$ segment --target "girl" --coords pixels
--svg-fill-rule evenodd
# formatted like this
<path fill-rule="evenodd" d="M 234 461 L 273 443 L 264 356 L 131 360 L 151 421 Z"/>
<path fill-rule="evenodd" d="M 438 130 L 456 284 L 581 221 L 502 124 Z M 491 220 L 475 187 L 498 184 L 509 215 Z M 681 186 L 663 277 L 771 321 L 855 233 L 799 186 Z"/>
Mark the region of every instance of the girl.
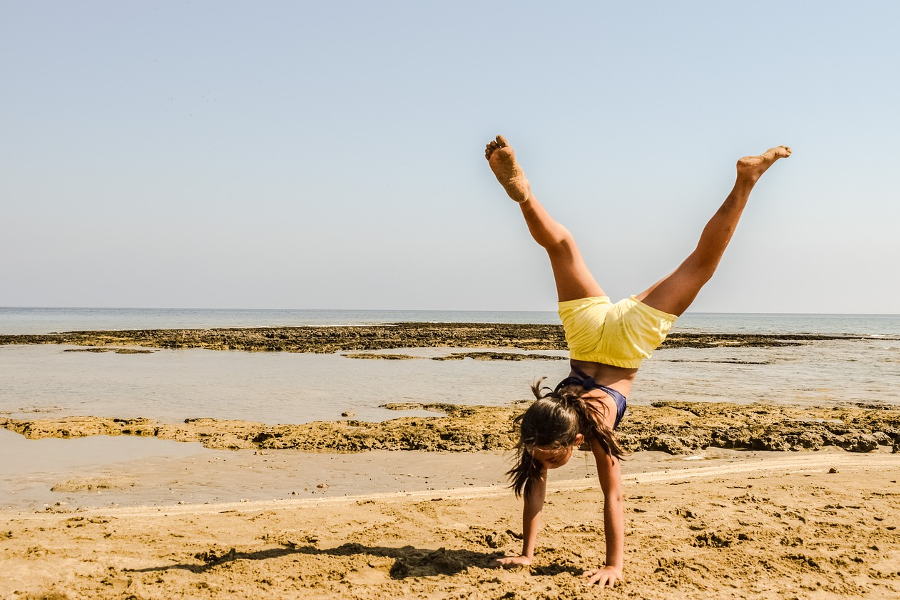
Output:
<path fill-rule="evenodd" d="M 705 227 L 695 250 L 670 274 L 640 293 L 613 304 L 590 273 L 569 231 L 550 216 L 535 197 L 511 147 L 501 135 L 486 146 L 486 158 L 499 182 L 520 207 L 531 235 L 547 251 L 557 287 L 560 315 L 570 353 L 571 373 L 553 389 L 531 386 L 537 399 L 518 419 L 520 430 L 516 464 L 508 473 L 517 497 L 524 494 L 522 555 L 498 559 L 499 566 L 529 565 L 533 557 L 546 487 L 547 471 L 567 463 L 576 447 L 587 441 L 595 457 L 599 479 L 604 496 L 604 520 L 606 544 L 606 565 L 584 573 L 589 583 L 612 586 L 622 580 L 624 563 L 624 518 L 619 461 L 622 451 L 613 433 L 625 411 L 627 398 L 641 361 L 662 343 L 677 317 L 689 307 L 703 285 L 711 278 L 735 229 L 754 184 L 775 161 L 791 155 L 790 147 L 778 146 L 760 155 L 741 158 L 737 163 L 737 178 L 731 193 Z"/>

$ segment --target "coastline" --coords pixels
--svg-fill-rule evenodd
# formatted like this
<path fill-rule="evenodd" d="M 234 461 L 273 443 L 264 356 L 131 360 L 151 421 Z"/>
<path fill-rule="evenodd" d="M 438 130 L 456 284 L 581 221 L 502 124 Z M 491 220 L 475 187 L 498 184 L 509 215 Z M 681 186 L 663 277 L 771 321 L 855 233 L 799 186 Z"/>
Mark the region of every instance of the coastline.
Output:
<path fill-rule="evenodd" d="M 256 352 L 292 352 L 331 353 L 344 351 L 383 350 L 402 348 L 514 348 L 522 350 L 563 350 L 567 348 L 562 326 L 547 324 L 457 323 L 424 323 L 402 322 L 386 325 L 370 325 L 237 328 L 82 331 L 42 334 L 0 335 L 0 346 L 10 344 L 67 344 L 99 347 L 126 345 L 147 348 L 201 348 L 213 350 L 238 350 Z M 805 342 L 833 340 L 870 340 L 872 336 L 856 335 L 711 333 L 672 332 L 660 348 L 774 347 L 798 345 Z M 876 339 L 895 339 L 890 336 L 881 336 Z"/>
<path fill-rule="evenodd" d="M 118 442 L 185 446 L 182 457 L 146 454 L 128 461 L 47 469 L 38 477 L 6 477 L 12 508 L 0 509 L 0 554 L 8 573 L 0 582 L 0 596 L 62 600 L 70 598 L 258 597 L 261 590 L 273 596 L 376 599 L 384 597 L 589 598 L 600 592 L 581 583 L 579 574 L 602 559 L 603 528 L 595 507 L 602 496 L 587 452 L 552 476 L 539 555 L 531 568 L 503 572 L 488 568 L 495 555 L 516 551 L 521 507 L 502 482 L 514 441 L 513 420 L 523 402 L 504 401 L 496 406 L 426 402 L 391 402 L 382 408 L 421 413 L 382 421 L 347 418 L 278 424 L 223 418 L 123 418 L 115 407 L 105 416 L 52 416 L 38 404 L 0 422 L 26 454 L 42 442 L 56 442 L 56 451 L 75 455 L 81 441 L 114 451 Z M 603 592 L 610 597 L 672 598 L 745 597 L 889 598 L 900 592 L 900 538 L 896 516 L 900 511 L 900 406 L 857 400 L 818 405 L 707 401 L 660 401 L 631 404 L 618 434 L 630 456 L 623 464 L 628 528 L 626 587 Z M 516 361 L 540 360 L 544 371 L 565 357 L 534 351 L 565 349 L 559 326 L 456 324 L 402 324 L 389 326 L 85 332 L 34 336 L 0 336 L 0 344 L 72 344 L 51 354 L 90 371 L 107 359 L 145 365 L 181 348 L 267 352 L 330 354 L 354 366 L 372 364 L 380 370 L 402 364 L 448 370 L 465 358 L 493 373 L 526 366 Z M 658 365 L 692 362 L 745 379 L 749 372 L 791 374 L 794 354 L 802 350 L 808 365 L 831 343 L 845 349 L 829 355 L 834 366 L 853 354 L 869 336 L 673 334 L 666 347 L 682 348 L 655 360 Z M 892 364 L 891 343 L 878 345 L 879 364 Z M 828 397 L 829 390 L 819 384 L 815 397 Z M 662 380 L 649 369 L 645 383 Z"/>

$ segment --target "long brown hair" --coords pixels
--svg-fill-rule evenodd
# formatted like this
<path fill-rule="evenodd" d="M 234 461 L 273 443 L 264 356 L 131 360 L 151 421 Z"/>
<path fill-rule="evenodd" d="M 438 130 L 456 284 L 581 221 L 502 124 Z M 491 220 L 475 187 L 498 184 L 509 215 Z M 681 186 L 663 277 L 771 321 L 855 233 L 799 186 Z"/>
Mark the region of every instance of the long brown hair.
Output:
<path fill-rule="evenodd" d="M 529 493 L 532 483 L 541 477 L 542 468 L 539 462 L 534 459 L 529 449 L 534 447 L 561 448 L 574 444 L 577 434 L 582 433 L 586 443 L 597 442 L 606 453 L 618 459 L 622 458 L 623 452 L 611 429 L 605 425 L 606 408 L 605 404 L 586 401 L 583 396 L 587 390 L 582 386 L 575 383 L 554 389 L 541 385 L 543 378 L 532 384 L 531 389 L 536 399 L 523 414 L 514 419 L 519 428 L 519 439 L 516 446 L 515 464 L 507 473 L 511 487 L 517 497 Z"/>

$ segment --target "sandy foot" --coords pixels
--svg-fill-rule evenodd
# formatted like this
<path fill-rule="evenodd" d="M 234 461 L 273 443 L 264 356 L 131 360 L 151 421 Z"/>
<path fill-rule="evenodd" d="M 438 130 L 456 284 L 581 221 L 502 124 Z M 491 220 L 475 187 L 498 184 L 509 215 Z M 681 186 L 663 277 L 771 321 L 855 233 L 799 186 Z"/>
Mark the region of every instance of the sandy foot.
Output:
<path fill-rule="evenodd" d="M 761 155 L 749 156 L 743 157 L 737 161 L 737 169 L 739 176 L 744 177 L 755 181 L 777 160 L 788 157 L 792 154 L 791 148 L 783 145 L 769 149 Z"/>
<path fill-rule="evenodd" d="M 514 151 L 503 136 L 498 135 L 495 139 L 487 144 L 485 154 L 492 170 L 498 180 L 512 199 L 520 203 L 527 201 L 531 193 L 530 186 L 524 172 L 516 160 Z"/>

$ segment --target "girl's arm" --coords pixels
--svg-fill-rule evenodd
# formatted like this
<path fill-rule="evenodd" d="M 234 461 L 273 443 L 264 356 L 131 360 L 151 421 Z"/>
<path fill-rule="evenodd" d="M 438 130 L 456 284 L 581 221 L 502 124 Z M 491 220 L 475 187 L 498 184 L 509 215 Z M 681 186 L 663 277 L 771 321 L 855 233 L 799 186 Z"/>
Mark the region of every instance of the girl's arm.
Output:
<path fill-rule="evenodd" d="M 516 557 L 505 557 L 497 560 L 498 564 L 505 566 L 520 565 L 529 565 L 533 557 L 538 533 L 540 526 L 540 518 L 545 497 L 547 477 L 547 470 L 544 468 L 539 479 L 532 482 L 524 497 L 523 516 L 523 546 L 521 555 Z"/>
<path fill-rule="evenodd" d="M 588 571 L 585 575 L 591 584 L 607 585 L 611 586 L 623 579 L 624 557 L 624 507 L 621 480 L 620 462 L 614 457 L 607 454 L 599 444 L 594 442 L 591 447 L 595 457 L 600 485 L 604 494 L 604 522 L 606 545 L 606 559 L 604 567 Z"/>
<path fill-rule="evenodd" d="M 540 524 L 541 513 L 545 498 L 547 477 L 547 470 L 543 469 L 540 478 L 534 482 L 524 500 L 523 515 L 523 545 L 522 556 L 526 557 L 530 560 L 533 556 Z"/>

